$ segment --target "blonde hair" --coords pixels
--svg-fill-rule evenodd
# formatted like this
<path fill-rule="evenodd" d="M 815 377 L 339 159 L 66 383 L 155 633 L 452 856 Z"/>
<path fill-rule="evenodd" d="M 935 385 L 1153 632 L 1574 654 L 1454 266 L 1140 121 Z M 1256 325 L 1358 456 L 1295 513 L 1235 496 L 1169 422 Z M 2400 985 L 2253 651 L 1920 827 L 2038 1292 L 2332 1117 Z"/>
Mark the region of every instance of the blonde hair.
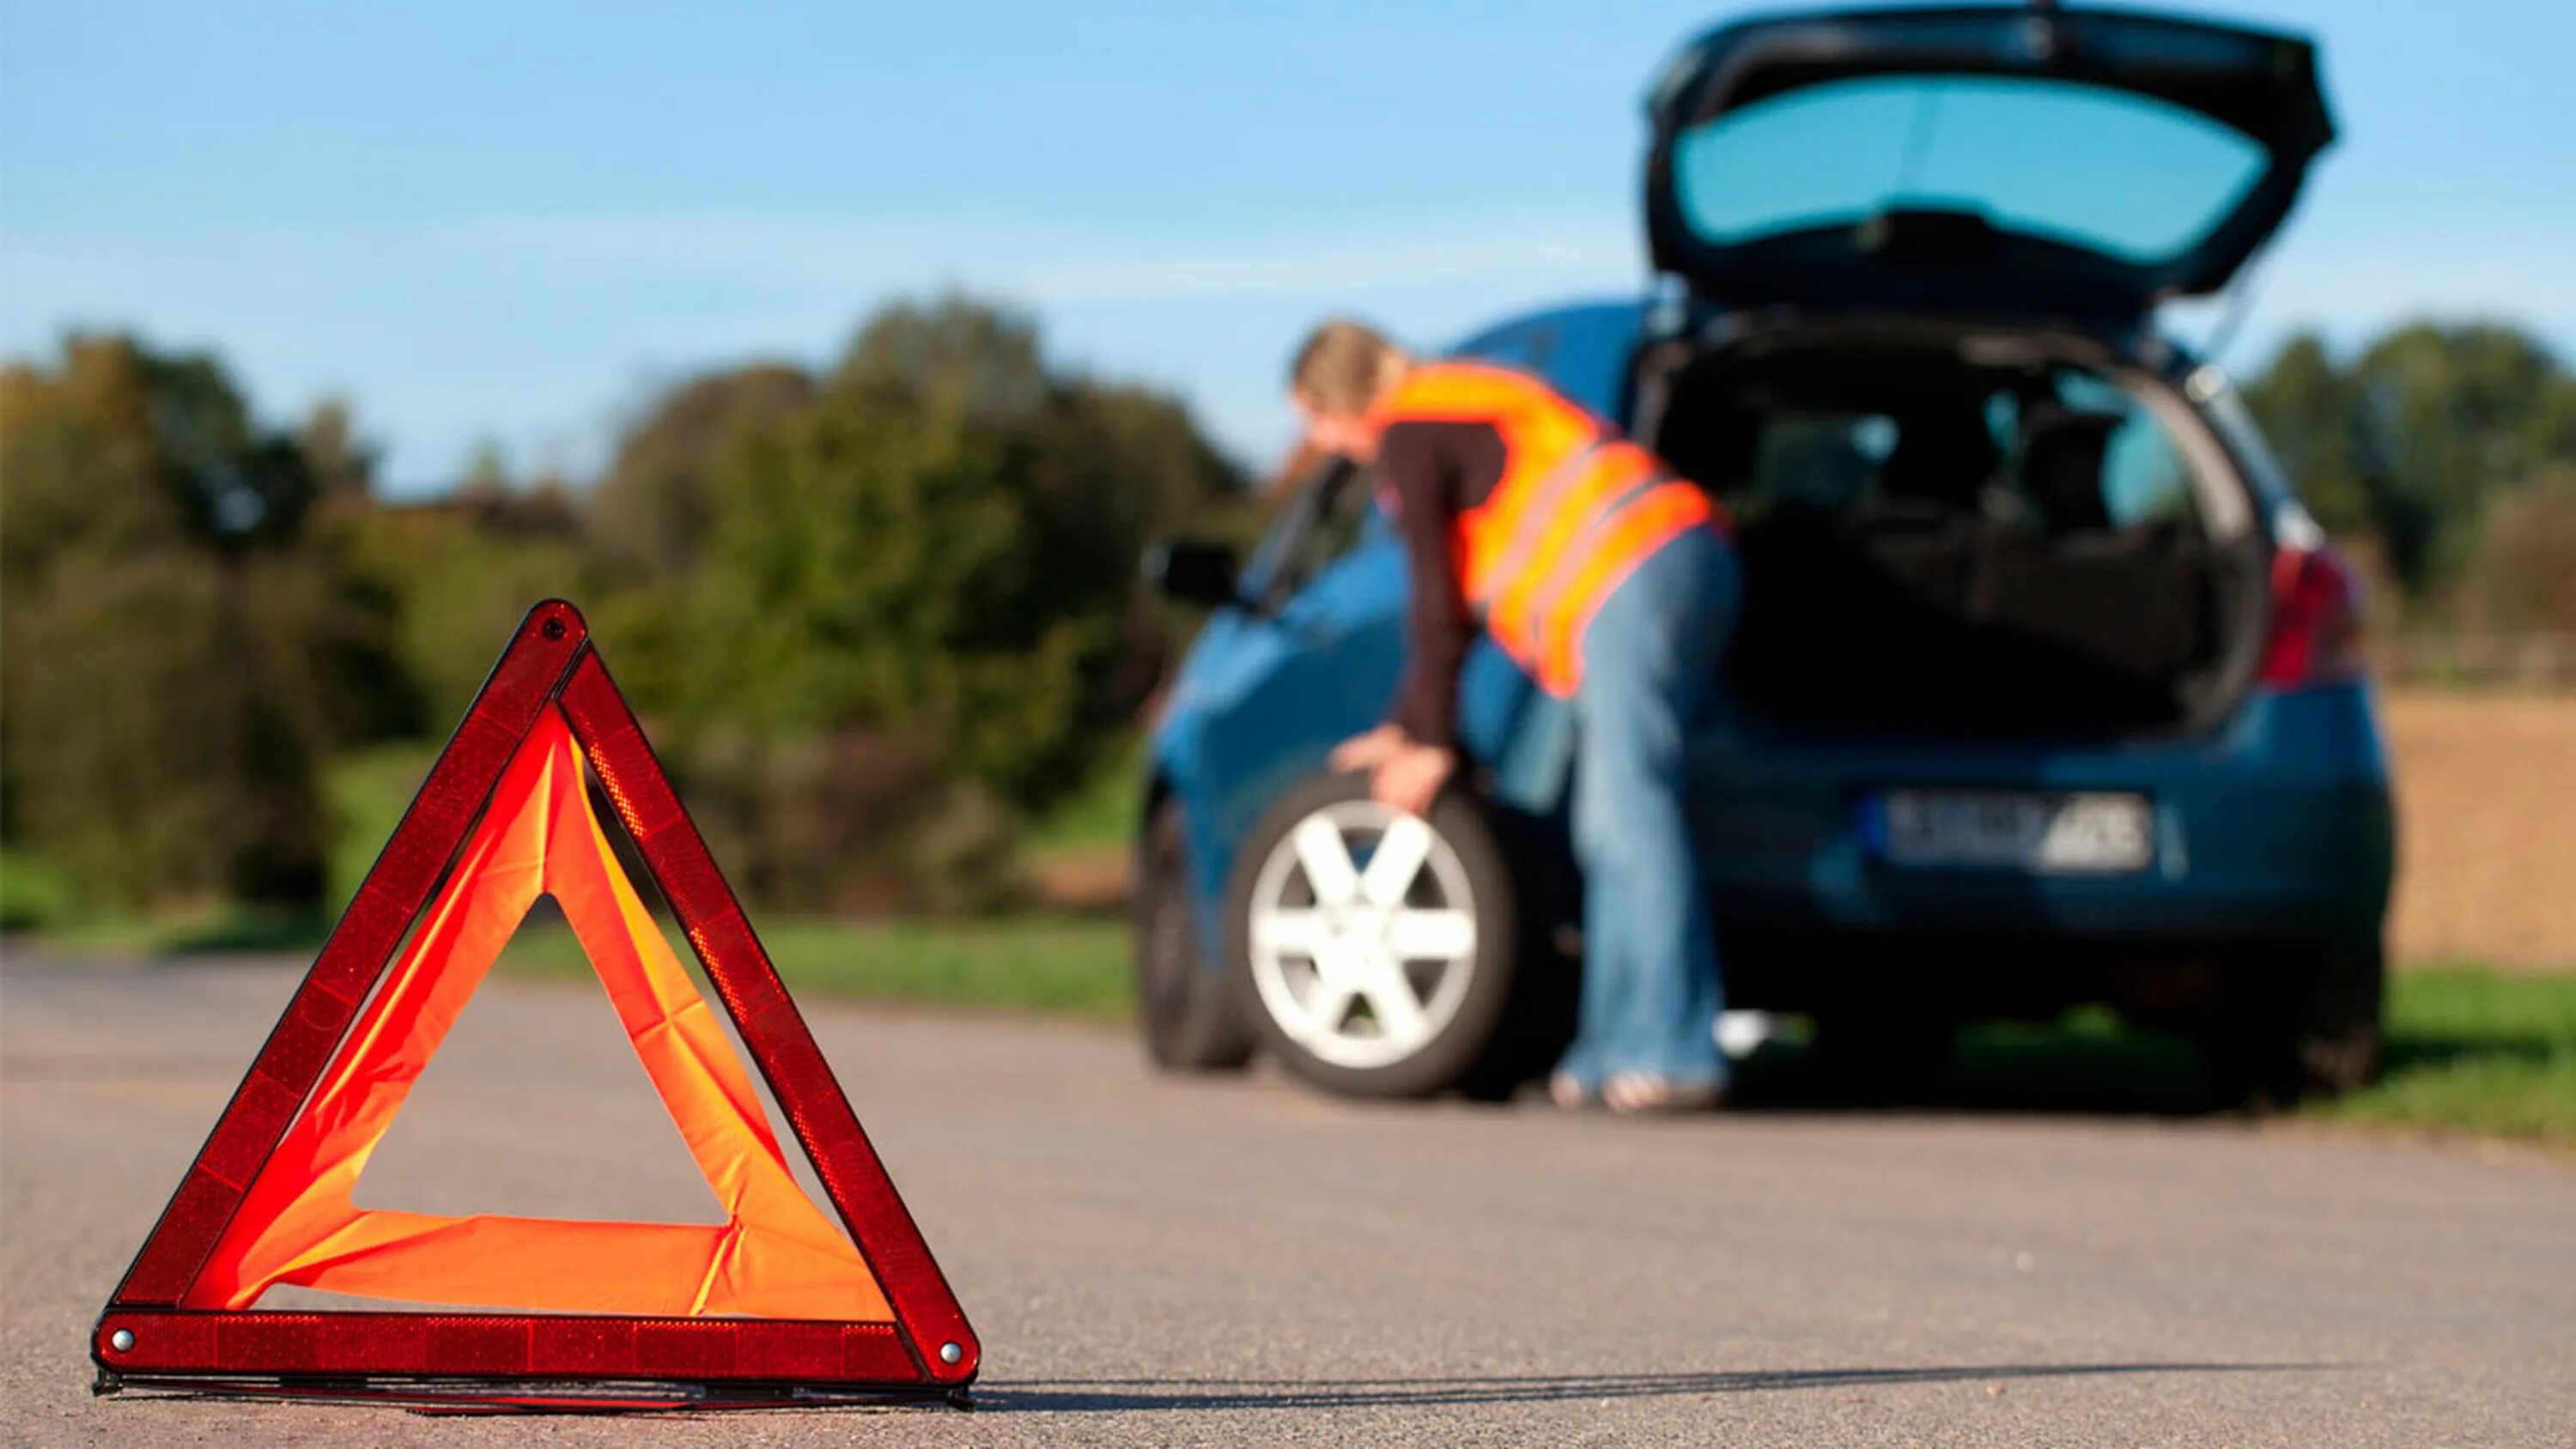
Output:
<path fill-rule="evenodd" d="M 1402 374 L 1409 362 L 1402 349 L 1373 327 L 1351 318 L 1332 318 L 1318 325 L 1299 348 L 1291 368 L 1290 387 L 1313 407 L 1332 414 L 1364 413 Z"/>

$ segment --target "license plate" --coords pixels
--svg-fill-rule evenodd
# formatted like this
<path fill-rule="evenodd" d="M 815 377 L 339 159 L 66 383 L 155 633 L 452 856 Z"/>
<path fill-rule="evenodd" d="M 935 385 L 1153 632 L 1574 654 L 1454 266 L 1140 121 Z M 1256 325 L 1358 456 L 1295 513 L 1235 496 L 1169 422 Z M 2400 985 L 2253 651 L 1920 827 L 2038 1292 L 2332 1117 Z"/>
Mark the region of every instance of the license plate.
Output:
<path fill-rule="evenodd" d="M 2006 869 L 2047 873 L 2118 873 L 2145 870 L 2153 858 L 2153 814 L 2146 798 L 2133 794 L 1999 791 L 1889 790 L 1877 798 L 1880 851 L 1888 862 L 1902 866 Z"/>

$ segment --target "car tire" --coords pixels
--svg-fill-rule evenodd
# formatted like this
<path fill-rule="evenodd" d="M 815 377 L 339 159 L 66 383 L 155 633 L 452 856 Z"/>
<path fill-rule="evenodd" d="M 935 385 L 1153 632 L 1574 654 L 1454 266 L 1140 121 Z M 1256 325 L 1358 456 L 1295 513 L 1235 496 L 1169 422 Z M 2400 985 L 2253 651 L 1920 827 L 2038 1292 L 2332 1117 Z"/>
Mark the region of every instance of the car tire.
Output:
<path fill-rule="evenodd" d="M 1211 970 L 1200 945 L 1189 879 L 1182 820 L 1177 804 L 1166 799 L 1153 809 L 1139 850 L 1137 879 L 1130 906 L 1136 966 L 1137 1021 L 1149 1059 L 1159 1068 L 1175 1072 L 1240 1071 L 1251 1059 L 1252 1045 L 1237 1015 L 1234 996 L 1223 971 Z"/>
<path fill-rule="evenodd" d="M 2329 1097 L 2363 1087 L 2376 1078 L 2381 1063 L 2385 961 L 2382 943 L 2371 941 L 2310 947 L 2293 952 L 2285 968 L 2262 978 L 2250 1001 L 2241 1001 L 2203 1035 L 2203 1050 L 2219 1097 L 2228 1105 L 2288 1107 L 2304 1099 Z"/>
<path fill-rule="evenodd" d="M 1372 802 L 1365 775 L 1334 775 L 1307 779 L 1284 792 L 1245 840 L 1228 889 L 1229 951 L 1242 1020 L 1291 1073 L 1338 1096 L 1410 1099 L 1459 1088 L 1492 1090 L 1496 1060 L 1526 1034 L 1510 1028 L 1531 954 L 1521 909 L 1522 893 L 1493 814 L 1463 791 L 1444 792 L 1426 817 L 1404 815 Z"/>

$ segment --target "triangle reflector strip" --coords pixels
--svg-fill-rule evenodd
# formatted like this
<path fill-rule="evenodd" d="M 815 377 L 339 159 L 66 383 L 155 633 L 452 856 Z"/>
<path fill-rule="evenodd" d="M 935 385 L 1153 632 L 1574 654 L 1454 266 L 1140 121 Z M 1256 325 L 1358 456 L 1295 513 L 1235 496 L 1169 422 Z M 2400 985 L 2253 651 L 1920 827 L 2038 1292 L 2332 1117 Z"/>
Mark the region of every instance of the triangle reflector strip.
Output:
<path fill-rule="evenodd" d="M 300 1390 L 533 1405 L 615 1383 L 623 1404 L 963 1390 L 980 1361 L 972 1331 L 810 1035 L 568 603 L 532 609 L 329 939 L 101 1317 L 91 1343 L 102 1384 Z M 542 895 L 559 904 L 727 1220 L 711 1225 L 434 1216 L 353 1206 L 350 1193 L 378 1139 L 528 908 Z M 802 1190 L 723 1027 L 664 942 L 590 808 L 583 762 L 614 805 L 842 1221 L 837 1228 Z M 275 1284 L 466 1308 L 457 1312 L 283 1312 L 252 1306 Z M 635 1384 L 667 1385 L 678 1399 L 635 1398 Z"/>

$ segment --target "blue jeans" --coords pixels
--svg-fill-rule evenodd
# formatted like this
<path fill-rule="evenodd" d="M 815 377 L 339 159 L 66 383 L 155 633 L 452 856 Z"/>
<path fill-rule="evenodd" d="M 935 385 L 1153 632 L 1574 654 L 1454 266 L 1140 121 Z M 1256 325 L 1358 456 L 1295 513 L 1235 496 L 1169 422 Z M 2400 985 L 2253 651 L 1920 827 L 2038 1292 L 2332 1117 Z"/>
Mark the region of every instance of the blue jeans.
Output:
<path fill-rule="evenodd" d="M 1709 699 L 1738 607 L 1741 579 L 1732 545 L 1712 530 L 1696 529 L 1661 547 L 1616 588 L 1599 608 L 1585 633 L 1583 670 L 1574 700 L 1577 733 L 1572 802 L 1573 847 L 1584 878 L 1584 973 L 1577 1035 L 1559 1067 L 1591 1089 L 1618 1071 L 1650 1072 L 1682 1086 L 1724 1082 L 1728 1070 L 1713 1037 L 1722 997 L 1713 928 L 1684 804 L 1686 728 Z"/>

